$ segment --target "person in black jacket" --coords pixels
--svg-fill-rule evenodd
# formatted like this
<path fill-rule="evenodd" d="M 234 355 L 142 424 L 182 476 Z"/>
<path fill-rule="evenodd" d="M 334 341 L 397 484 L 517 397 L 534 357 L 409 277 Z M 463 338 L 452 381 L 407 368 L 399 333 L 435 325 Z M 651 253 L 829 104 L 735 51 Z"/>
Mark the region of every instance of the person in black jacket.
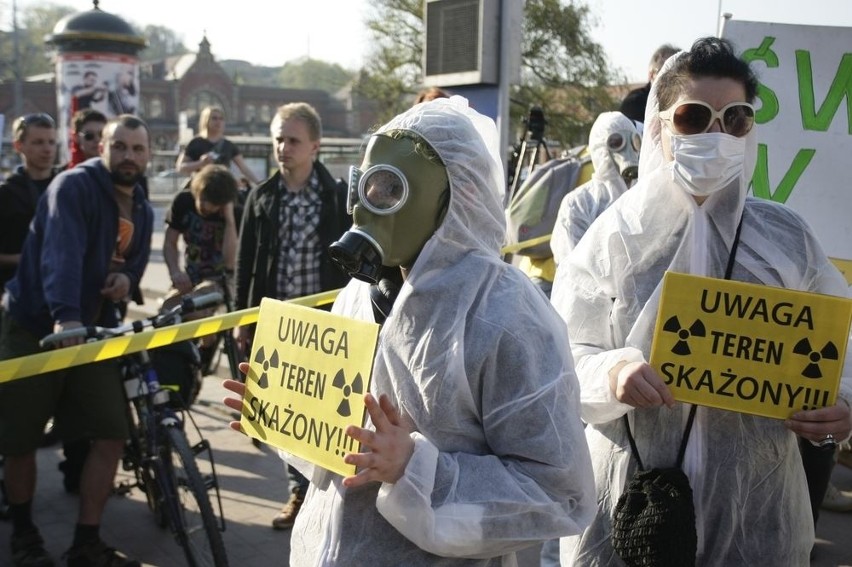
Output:
<path fill-rule="evenodd" d="M 236 289 L 235 308 L 240 309 L 257 306 L 263 297 L 285 300 L 344 287 L 349 278 L 331 260 L 327 249 L 352 225 L 346 209 L 346 184 L 335 179 L 317 159 L 321 137 L 321 120 L 315 109 L 306 103 L 291 103 L 279 107 L 270 127 L 278 168 L 274 174 L 251 192 L 243 210 L 237 255 L 235 285 Z M 290 500 L 271 523 L 276 530 L 292 527 L 310 483 L 294 468 L 287 466 L 292 486 Z M 238 330 L 238 342 L 244 354 L 249 354 L 252 329 L 243 327 Z"/>
<path fill-rule="evenodd" d="M 654 53 L 649 64 L 648 77 L 648 82 L 644 85 L 630 91 L 621 102 L 619 110 L 638 125 L 644 123 L 645 111 L 647 101 L 650 91 L 652 82 L 668 58 L 681 50 L 670 44 L 664 44 L 657 49 Z"/>
<path fill-rule="evenodd" d="M 35 213 L 37 201 L 59 170 L 55 165 L 57 150 L 57 134 L 55 122 L 48 114 L 39 113 L 25 115 L 15 120 L 12 127 L 14 148 L 23 162 L 0 186 L 0 296 L 6 282 L 12 278 L 17 267 L 30 222 Z"/>

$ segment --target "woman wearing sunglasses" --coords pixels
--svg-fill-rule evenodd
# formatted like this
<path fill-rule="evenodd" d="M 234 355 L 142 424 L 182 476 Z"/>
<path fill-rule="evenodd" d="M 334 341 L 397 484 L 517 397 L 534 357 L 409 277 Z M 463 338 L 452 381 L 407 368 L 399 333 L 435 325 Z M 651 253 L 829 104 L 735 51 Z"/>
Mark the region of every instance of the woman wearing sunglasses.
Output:
<path fill-rule="evenodd" d="M 626 414 L 645 468 L 674 466 L 691 405 L 676 402 L 663 380 L 648 363 L 663 277 L 666 270 L 724 279 L 733 249 L 730 279 L 844 297 L 849 293 L 845 280 L 827 258 L 810 227 L 795 212 L 778 203 L 746 197 L 756 158 L 753 103 L 758 85 L 754 74 L 726 40 L 706 37 L 668 60 L 653 86 L 648 102 L 638 182 L 595 221 L 571 254 L 558 266 L 552 301 L 567 324 L 581 390 L 582 413 L 597 479 L 598 510 L 596 519 L 582 535 L 562 540 L 562 565 L 623 565 L 610 543 L 612 510 L 636 467 L 622 417 Z M 697 565 L 808 565 L 814 530 L 797 435 L 815 444 L 846 439 L 852 429 L 849 402 L 852 397 L 852 367 L 847 356 L 837 405 L 817 410 L 802 411 L 785 421 L 698 406 L 682 463 L 691 484 L 696 517 Z"/>

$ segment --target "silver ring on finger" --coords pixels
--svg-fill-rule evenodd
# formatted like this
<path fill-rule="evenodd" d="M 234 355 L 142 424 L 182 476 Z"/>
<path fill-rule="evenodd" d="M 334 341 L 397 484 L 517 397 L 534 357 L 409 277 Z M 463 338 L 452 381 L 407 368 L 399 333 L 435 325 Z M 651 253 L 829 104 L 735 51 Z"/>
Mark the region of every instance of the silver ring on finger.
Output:
<path fill-rule="evenodd" d="M 838 444 L 837 443 L 833 435 L 829 432 L 824 438 L 817 442 L 817 446 L 821 447 L 825 447 L 830 446 Z"/>

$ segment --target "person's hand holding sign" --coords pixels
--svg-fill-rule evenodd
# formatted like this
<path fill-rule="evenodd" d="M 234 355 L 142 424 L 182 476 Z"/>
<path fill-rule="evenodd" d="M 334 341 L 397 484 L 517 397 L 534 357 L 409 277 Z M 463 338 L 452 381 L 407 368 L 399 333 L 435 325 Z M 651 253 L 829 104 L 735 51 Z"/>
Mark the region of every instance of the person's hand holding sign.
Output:
<path fill-rule="evenodd" d="M 364 399 L 367 410 L 376 431 L 353 426 L 347 427 L 346 434 L 363 445 L 371 452 L 348 454 L 344 459 L 347 464 L 354 464 L 359 470 L 356 475 L 345 478 L 343 482 L 346 487 L 352 488 L 373 481 L 394 483 L 401 478 L 414 450 L 414 442 L 410 436 L 410 430 L 406 425 L 398 410 L 385 394 L 381 395 L 379 401 L 369 392 Z M 237 396 L 227 397 L 222 401 L 227 407 L 241 413 L 247 384 L 229 379 L 223 382 L 224 388 Z M 230 421 L 230 427 L 239 432 L 243 431 L 239 420 Z M 244 362 L 239 365 L 240 372 L 247 375 L 249 363 Z"/>
<path fill-rule="evenodd" d="M 414 443 L 399 411 L 384 393 L 377 401 L 372 394 L 366 393 L 364 401 L 376 431 L 353 426 L 347 427 L 346 434 L 360 443 L 364 447 L 369 448 L 371 452 L 352 454 L 348 454 L 344 459 L 346 463 L 356 465 L 359 470 L 357 474 L 344 479 L 343 484 L 348 488 L 354 488 L 372 481 L 394 483 L 401 478 L 414 451 Z"/>
<path fill-rule="evenodd" d="M 797 412 L 785 421 L 785 425 L 796 434 L 811 441 L 820 446 L 843 442 L 852 432 L 852 411 L 847 401 L 839 397 L 835 405 L 812 410 Z"/>
<path fill-rule="evenodd" d="M 671 392 L 657 372 L 647 362 L 633 362 L 621 361 L 609 371 L 611 389 L 619 401 L 632 406 L 645 408 L 665 405 L 670 408 L 674 406 L 675 400 Z"/>
<path fill-rule="evenodd" d="M 228 397 L 223 399 L 224 405 L 238 413 L 242 413 L 243 409 L 243 402 L 246 391 L 246 384 L 232 379 L 226 379 L 223 383 L 223 387 L 234 394 L 238 397 Z M 238 432 L 242 432 L 242 430 L 239 419 L 230 421 L 229 426 Z M 247 375 L 250 363 L 244 362 L 239 363 L 239 370 L 243 375 Z"/>

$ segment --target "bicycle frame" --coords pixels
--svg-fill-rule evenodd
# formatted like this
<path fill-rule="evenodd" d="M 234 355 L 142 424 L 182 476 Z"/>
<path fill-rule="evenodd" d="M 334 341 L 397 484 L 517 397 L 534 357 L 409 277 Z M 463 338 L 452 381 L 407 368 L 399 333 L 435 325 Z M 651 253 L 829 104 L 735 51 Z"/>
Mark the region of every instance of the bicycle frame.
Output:
<path fill-rule="evenodd" d="M 242 359 L 231 329 L 217 332 L 213 347 L 220 357 L 216 359 L 215 368 L 219 368 L 218 367 L 223 351 L 228 360 L 230 378 L 237 381 L 243 381 L 243 376 L 238 367 L 239 363 Z M 233 312 L 235 310 L 228 282 L 228 276 L 224 273 L 219 273 L 206 279 L 215 281 L 222 291 L 222 303 L 227 313 Z"/>
<path fill-rule="evenodd" d="M 161 387 L 147 350 L 122 357 L 130 434 L 122 461 L 123 470 L 134 472 L 135 483 L 119 483 L 117 493 L 126 494 L 134 487 L 140 488 L 145 494 L 156 521 L 162 527 L 169 526 L 179 545 L 183 548 L 190 566 L 226 567 L 228 563 L 225 548 L 219 533 L 225 530 L 224 514 L 212 450 L 208 441 L 204 439 L 187 406 L 173 408 L 169 391 Z M 222 300 L 221 294 L 215 293 L 204 296 L 186 299 L 170 311 L 144 320 L 127 323 L 113 329 L 97 327 L 78 328 L 50 335 L 42 340 L 42 344 L 59 344 L 66 339 L 81 338 L 96 340 L 178 323 L 182 314 Z M 197 505 L 201 529 L 186 525 L 187 511 L 181 498 L 182 491 L 189 491 L 192 503 Z M 203 477 L 198 468 L 195 457 L 205 452 L 212 473 Z M 189 445 L 185 432 L 186 423 L 191 423 L 200 441 L 193 446 Z M 208 493 L 214 488 L 219 511 L 218 521 L 213 512 Z M 193 534 L 200 531 L 204 538 L 201 546 L 196 546 Z M 178 467 L 185 474 L 179 478 Z"/>

